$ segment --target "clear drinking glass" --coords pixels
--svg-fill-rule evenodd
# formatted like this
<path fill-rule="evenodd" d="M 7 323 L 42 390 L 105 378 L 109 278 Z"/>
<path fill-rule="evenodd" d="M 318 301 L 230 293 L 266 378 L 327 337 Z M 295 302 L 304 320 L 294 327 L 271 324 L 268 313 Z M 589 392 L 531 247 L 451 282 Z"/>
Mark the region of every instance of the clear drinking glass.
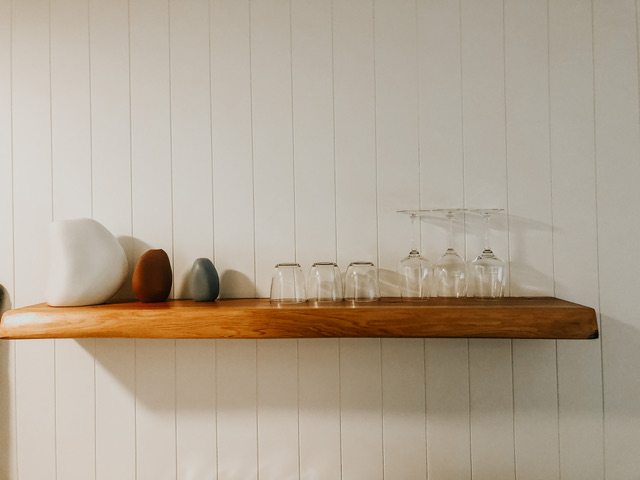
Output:
<path fill-rule="evenodd" d="M 445 215 L 449 223 L 448 248 L 436 264 L 436 286 L 437 296 L 444 297 L 462 297 L 466 296 L 467 290 L 467 276 L 466 272 L 467 268 L 465 260 L 453 249 L 453 220 L 456 215 L 465 211 L 464 209 L 439 209 L 432 211 Z"/>
<path fill-rule="evenodd" d="M 409 216 L 411 223 L 411 249 L 408 255 L 399 261 L 398 268 L 398 272 L 400 276 L 400 296 L 404 299 L 420 299 L 429 298 L 432 294 L 433 275 L 434 271 L 432 263 L 421 255 L 418 250 L 417 241 L 417 234 L 418 220 L 421 215 L 428 212 L 423 210 L 403 210 L 398 212 Z"/>
<path fill-rule="evenodd" d="M 484 298 L 499 298 L 503 296 L 504 292 L 506 276 L 506 263 L 501 259 L 495 255 L 490 246 L 490 221 L 493 215 L 501 213 L 504 209 L 477 209 L 471 211 L 483 216 L 484 222 L 484 250 L 470 264 L 471 289 L 473 297 Z"/>
<path fill-rule="evenodd" d="M 378 281 L 378 273 L 374 264 L 370 262 L 352 262 L 347 269 L 345 277 L 345 291 L 344 295 L 346 300 L 354 302 L 365 302 L 378 301 L 380 297 Z"/>
<path fill-rule="evenodd" d="M 307 300 L 306 296 L 305 281 L 303 273 L 299 264 L 295 263 L 282 263 L 275 266 L 272 278 L 270 297 L 272 303 L 301 303 Z"/>
<path fill-rule="evenodd" d="M 340 270 L 336 263 L 330 262 L 317 262 L 313 264 L 309 274 L 307 285 L 307 290 L 308 300 L 312 302 L 337 302 L 343 300 L 343 290 L 341 274 Z"/>

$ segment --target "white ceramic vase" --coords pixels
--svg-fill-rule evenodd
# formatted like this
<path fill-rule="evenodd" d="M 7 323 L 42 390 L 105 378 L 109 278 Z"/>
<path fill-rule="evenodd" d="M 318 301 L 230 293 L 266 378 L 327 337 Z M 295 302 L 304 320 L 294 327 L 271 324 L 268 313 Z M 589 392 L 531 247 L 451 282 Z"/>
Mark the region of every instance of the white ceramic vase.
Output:
<path fill-rule="evenodd" d="M 46 302 L 52 306 L 80 306 L 104 303 L 116 293 L 125 281 L 128 271 L 128 265 L 125 252 L 117 240 L 103 225 L 92 219 L 83 218 L 79 219 L 56 221 L 51 224 L 50 234 L 51 254 L 49 272 L 45 296 Z"/>

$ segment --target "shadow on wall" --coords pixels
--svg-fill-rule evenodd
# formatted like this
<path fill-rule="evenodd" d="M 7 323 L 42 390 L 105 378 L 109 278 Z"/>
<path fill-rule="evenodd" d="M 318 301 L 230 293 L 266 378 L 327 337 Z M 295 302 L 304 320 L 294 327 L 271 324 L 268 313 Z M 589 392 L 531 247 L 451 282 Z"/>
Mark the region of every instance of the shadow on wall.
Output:
<path fill-rule="evenodd" d="M 9 378 L 10 374 L 9 369 L 10 342 L 6 341 L 0 340 L 0 478 L 9 478 L 10 474 L 9 470 L 10 460 L 10 436 L 11 430 L 10 426 L 11 416 L 11 403 Z M 8 293 L 4 287 L 0 285 L 0 315 L 11 308 L 11 303 Z"/>

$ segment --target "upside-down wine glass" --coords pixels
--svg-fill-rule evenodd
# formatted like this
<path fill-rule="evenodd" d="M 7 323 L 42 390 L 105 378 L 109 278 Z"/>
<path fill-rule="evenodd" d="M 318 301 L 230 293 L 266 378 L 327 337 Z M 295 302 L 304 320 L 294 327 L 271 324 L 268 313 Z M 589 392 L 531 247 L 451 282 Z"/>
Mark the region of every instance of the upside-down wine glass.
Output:
<path fill-rule="evenodd" d="M 398 265 L 398 272 L 400 276 L 400 294 L 403 299 L 419 299 L 428 298 L 431 296 L 433 272 L 433 264 L 419 253 L 417 243 L 417 236 L 418 220 L 421 214 L 427 212 L 422 210 L 403 210 L 398 212 L 409 216 L 411 223 L 411 249 L 408 255 L 401 259 Z"/>
<path fill-rule="evenodd" d="M 470 264 L 473 295 L 474 297 L 483 298 L 498 298 L 504 296 L 504 291 L 506 275 L 506 263 L 501 259 L 495 255 L 490 246 L 490 221 L 493 215 L 501 213 L 504 209 L 474 209 L 473 212 L 483 216 L 484 224 L 484 250 Z"/>
<path fill-rule="evenodd" d="M 449 233 L 448 236 L 448 248 L 436 264 L 436 288 L 437 296 L 442 297 L 465 297 L 467 292 L 466 261 L 453 249 L 453 220 L 455 215 L 465 211 L 465 209 L 438 209 L 433 211 L 444 215 L 448 220 Z"/>

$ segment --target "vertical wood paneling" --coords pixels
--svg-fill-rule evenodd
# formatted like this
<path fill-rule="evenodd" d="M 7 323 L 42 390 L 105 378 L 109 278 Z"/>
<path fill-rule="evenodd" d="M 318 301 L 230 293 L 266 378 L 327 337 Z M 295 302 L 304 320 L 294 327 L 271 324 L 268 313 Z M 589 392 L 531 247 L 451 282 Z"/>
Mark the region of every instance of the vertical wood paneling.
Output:
<path fill-rule="evenodd" d="M 512 295 L 553 295 L 553 262 L 549 123 L 548 26 L 548 9 L 546 0 L 524 4 L 505 2 L 505 81 L 506 103 L 506 142 L 508 171 L 510 254 L 510 282 Z M 555 341 L 532 342 L 515 340 L 513 344 L 514 431 L 516 470 L 517 478 L 559 478 L 559 464 L 556 347 Z"/>
<path fill-rule="evenodd" d="M 458 207 L 464 205 L 464 180 L 462 111 L 460 5 L 454 2 L 418 1 L 419 142 L 421 177 L 421 208 Z M 468 340 L 456 340 L 426 339 L 425 344 L 427 462 L 429 479 L 470 478 L 469 366 L 468 361 Z M 422 221 L 421 253 L 433 262 L 437 261 L 447 247 L 448 228 L 443 228 L 447 223 L 431 219 Z M 456 248 L 464 248 L 463 228 L 456 228 L 454 242 Z"/>
<path fill-rule="evenodd" d="M 591 5 L 579 2 L 551 2 L 549 13 L 549 62 L 552 180 L 554 232 L 554 270 L 556 296 L 592 306 L 598 310 L 598 269 L 594 143 L 593 42 Z M 604 479 L 602 382 L 600 341 L 575 343 L 558 340 L 557 350 L 558 378 L 560 472 L 563 479 Z"/>
<path fill-rule="evenodd" d="M 418 208 L 420 201 L 420 173 L 418 153 L 418 123 L 416 2 L 409 0 L 400 2 L 389 0 L 376 0 L 374 4 L 375 56 L 376 144 L 378 182 L 377 197 L 377 207 L 381 296 L 398 296 L 397 262 L 410 250 L 408 218 L 395 212 L 401 209 Z"/>
<path fill-rule="evenodd" d="M 507 191 L 505 137 L 504 35 L 503 2 L 488 0 L 483 2 L 462 2 L 461 9 L 462 92 L 464 133 L 465 199 L 467 207 L 506 207 Z M 478 479 L 515 478 L 512 369 L 511 360 L 511 342 L 496 340 L 469 340 L 471 454 L 473 476 Z M 506 252 L 506 232 L 493 232 L 492 245 L 496 252 Z M 480 252 L 481 245 L 468 230 L 467 258 L 472 258 Z"/>
<path fill-rule="evenodd" d="M 339 339 L 300 339 L 298 343 L 298 388 L 300 479 L 322 478 L 341 478 L 340 366 Z"/>
<path fill-rule="evenodd" d="M 91 175 L 91 158 L 89 34 L 88 2 L 83 0 L 72 0 L 51 4 L 51 95 L 53 219 L 92 217 Z M 80 479 L 95 479 L 95 392 L 94 361 L 95 341 L 90 339 L 79 342 L 64 339 L 55 341 L 55 354 L 56 474 L 59 478 Z"/>
<path fill-rule="evenodd" d="M 428 474 L 430 479 L 471 478 L 471 453 L 469 367 L 469 349 L 467 340 L 443 339 L 441 341 L 431 340 L 425 342 L 426 405 L 427 413 L 427 458 Z"/>
<path fill-rule="evenodd" d="M 136 403 L 136 480 L 171 479 L 176 477 L 177 472 L 176 445 L 176 349 L 174 340 L 136 339 L 135 344 L 135 381 Z"/>
<path fill-rule="evenodd" d="M 91 109 L 91 136 L 92 208 L 93 218 L 101 223 L 118 238 L 125 251 L 131 272 L 134 266 L 132 228 L 131 167 L 131 123 L 129 53 L 129 21 L 128 2 L 124 0 L 111 2 L 107 5 L 102 2 L 92 0 L 89 4 Z M 133 299 L 134 295 L 128 280 L 116 297 L 120 299 Z"/>
<path fill-rule="evenodd" d="M 298 385 L 297 362 L 297 341 L 290 339 L 258 341 L 257 346 L 257 414 L 258 438 L 258 475 L 260 479 L 299 478 L 298 433 Z"/>
<path fill-rule="evenodd" d="M 242 1 L 212 0 L 211 5 L 210 31 L 211 39 L 211 94 L 213 150 L 214 226 L 215 263 L 221 278 L 221 297 L 251 298 L 256 296 L 255 281 L 255 265 L 252 129 L 251 111 L 250 13 L 248 0 Z"/>
<path fill-rule="evenodd" d="M 56 340 L 55 357 L 55 401 L 56 423 L 56 472 L 57 478 L 84 480 L 96 478 L 95 465 L 96 461 L 95 408 L 95 339 L 70 340 Z"/>
<path fill-rule="evenodd" d="M 172 214 L 171 117 L 170 89 L 169 10 L 168 1 L 158 2 L 143 0 L 130 1 L 130 58 L 131 134 L 132 166 L 131 171 L 134 250 L 134 261 L 148 249 L 164 249 L 169 257 L 173 259 Z"/>
<path fill-rule="evenodd" d="M 51 4 L 51 110 L 52 152 L 53 220 L 70 218 L 91 217 L 92 213 L 91 192 L 91 146 L 89 56 L 89 17 L 87 0 L 67 0 Z"/>
<path fill-rule="evenodd" d="M 349 263 L 356 260 L 377 261 L 377 202 L 376 187 L 377 183 L 376 166 L 375 135 L 373 6 L 371 0 L 359 0 L 352 2 L 333 2 L 333 33 L 335 142 L 336 170 L 336 219 L 338 254 L 338 262 L 345 270 Z"/>
<path fill-rule="evenodd" d="M 217 473 L 216 442 L 216 390 L 215 386 L 216 352 L 214 340 L 177 340 L 176 345 L 176 411 L 177 479 L 216 478 Z"/>
<path fill-rule="evenodd" d="M 638 363 L 637 302 L 627 292 L 637 275 L 634 240 L 640 233 L 629 215 L 638 199 L 640 135 L 639 119 L 638 6 L 633 0 L 595 1 L 592 6 L 578 2 L 434 1 L 222 0 L 179 2 L 65 0 L 58 2 L 0 0 L 0 127 L 0 281 L 15 306 L 42 302 L 46 278 L 48 227 L 52 218 L 93 216 L 120 238 L 132 265 L 147 248 L 165 248 L 175 267 L 175 296 L 187 296 L 186 277 L 195 257 L 212 257 L 221 273 L 223 297 L 267 296 L 272 266 L 279 261 L 337 260 L 344 271 L 350 260 L 372 260 L 383 269 L 383 294 L 393 293 L 393 271 L 408 247 L 409 223 L 396 209 L 459 206 L 508 208 L 509 217 L 496 222 L 492 244 L 497 254 L 511 261 L 511 294 L 551 294 L 600 308 L 603 352 L 599 342 L 335 339 L 267 342 L 112 340 L 14 342 L 0 345 L 0 366 L 10 374 L 0 381 L 0 477 L 14 480 L 60 478 L 398 478 L 501 478 L 626 479 L 637 475 L 639 377 L 629 366 Z M 469 216 L 456 227 L 455 247 L 471 260 L 481 248 L 481 224 Z M 445 222 L 424 220 L 422 224 L 421 251 L 435 262 L 446 246 Z M 132 296 L 128 285 L 119 297 Z"/>
<path fill-rule="evenodd" d="M 188 298 L 190 294 L 188 286 L 189 275 L 194 259 L 201 257 L 213 259 L 213 229 L 211 142 L 211 119 L 209 51 L 209 2 L 201 0 L 186 1 L 170 1 L 171 109 L 172 183 L 173 198 L 174 288 L 176 298 Z"/>
<path fill-rule="evenodd" d="M 382 479 L 384 474 L 383 426 L 382 417 L 382 391 L 380 339 L 340 339 L 340 398 L 341 420 L 342 478 L 348 479 L 353 478 Z"/>
<path fill-rule="evenodd" d="M 293 129 L 294 136 L 296 228 L 296 259 L 308 269 L 315 261 L 336 261 L 336 203 L 335 180 L 333 92 L 332 21 L 332 3 L 324 0 L 292 0 L 291 5 Z"/>
<path fill-rule="evenodd" d="M 382 397 L 384 457 L 384 478 L 427 478 L 427 457 L 425 403 L 425 379 L 424 342 L 419 339 L 382 339 L 381 344 Z"/>
<path fill-rule="evenodd" d="M 132 227 L 131 168 L 131 124 L 129 52 L 129 6 L 127 1 L 111 2 L 107 4 L 93 0 L 89 5 L 90 21 L 92 182 L 93 217 L 116 235 L 125 250 L 131 273 L 134 265 Z M 135 349 L 133 339 L 105 339 L 95 342 L 95 474 L 98 479 L 107 478 L 134 479 L 136 474 L 135 373 Z M 129 278 L 117 296 L 124 299 L 133 298 Z"/>
<path fill-rule="evenodd" d="M 136 399 L 135 341 L 130 339 L 98 339 L 95 346 L 96 366 L 95 376 L 96 388 L 96 416 L 95 420 L 96 436 L 96 479 L 118 478 L 124 480 L 132 480 L 136 478 Z"/>
<path fill-rule="evenodd" d="M 640 147 L 638 80 L 638 41 L 636 3 L 631 1 L 604 2 L 595 1 L 593 7 L 594 45 L 595 129 L 597 196 L 599 277 L 604 379 L 604 413 L 605 477 L 615 479 L 637 476 L 637 448 L 640 431 L 640 419 L 637 400 L 640 396 L 640 373 L 628 366 L 640 363 L 640 344 L 638 312 L 640 305 L 636 295 L 625 296 L 625 301 L 620 301 L 620 297 L 635 280 L 640 267 L 637 255 L 625 255 L 625 262 L 619 262 L 621 252 L 630 252 L 636 248 L 640 227 L 637 221 L 629 221 L 628 206 L 640 204 L 640 193 L 637 187 L 640 177 L 640 163 L 637 158 Z"/>
<path fill-rule="evenodd" d="M 134 259 L 150 248 L 162 248 L 173 259 L 171 133 L 169 6 L 167 1 L 159 3 L 142 1 L 130 2 L 130 31 L 132 170 Z M 176 474 L 175 389 L 175 341 L 160 342 L 137 340 L 135 346 L 136 398 L 136 473 L 138 479 L 171 478 Z"/>
<path fill-rule="evenodd" d="M 295 176 L 293 152 L 292 123 L 291 58 L 291 7 L 289 1 L 263 0 L 251 3 L 251 70 L 253 137 L 255 221 L 256 237 L 256 277 L 258 297 L 268 297 L 272 271 L 275 264 L 295 261 L 295 197 L 294 180 Z"/>
<path fill-rule="evenodd" d="M 216 345 L 216 386 L 217 426 L 217 453 L 218 476 L 219 480 L 247 479 L 258 478 L 258 444 L 257 421 L 257 375 L 256 366 L 257 346 L 255 340 L 217 340 Z"/>
<path fill-rule="evenodd" d="M 12 133 L 11 68 L 12 33 L 11 18 L 12 7 L 10 0 L 1 0 L 0 6 L 0 206 L 0 279 L 0 313 L 11 308 L 14 296 L 13 277 L 14 273 L 13 262 L 13 202 Z M 0 476 L 9 479 L 17 479 L 16 448 L 17 433 L 16 426 L 15 383 L 15 342 L 0 342 L 0 395 Z"/>
<path fill-rule="evenodd" d="M 14 305 L 18 307 L 41 301 L 45 286 L 49 223 L 51 219 L 51 120 L 50 105 L 49 28 L 50 14 L 48 2 L 33 1 L 12 4 L 12 99 L 13 175 L 15 298 Z M 21 480 L 55 478 L 55 418 L 54 341 L 37 341 L 16 344 L 16 415 L 18 468 Z"/>

